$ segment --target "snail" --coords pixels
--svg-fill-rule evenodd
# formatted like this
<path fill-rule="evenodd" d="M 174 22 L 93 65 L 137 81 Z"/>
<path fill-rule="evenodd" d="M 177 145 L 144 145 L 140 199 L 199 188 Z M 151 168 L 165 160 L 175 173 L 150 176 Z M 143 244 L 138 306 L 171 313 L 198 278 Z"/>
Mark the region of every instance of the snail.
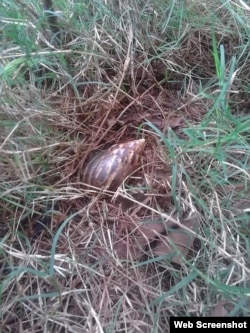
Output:
<path fill-rule="evenodd" d="M 137 140 L 129 141 L 124 143 L 113 145 L 109 149 L 98 154 L 88 163 L 84 171 L 84 182 L 89 185 L 99 188 L 109 189 L 114 191 L 121 185 L 125 178 L 137 168 L 139 160 L 145 144 L 145 139 L 139 139 Z"/>

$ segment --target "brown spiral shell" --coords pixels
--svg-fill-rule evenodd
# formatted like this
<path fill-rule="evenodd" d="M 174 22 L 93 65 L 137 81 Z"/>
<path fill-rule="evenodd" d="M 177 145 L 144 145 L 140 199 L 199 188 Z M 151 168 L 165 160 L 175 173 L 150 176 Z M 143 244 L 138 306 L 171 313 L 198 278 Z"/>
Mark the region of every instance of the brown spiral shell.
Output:
<path fill-rule="evenodd" d="M 145 144 L 145 139 L 139 139 L 111 146 L 109 149 L 98 154 L 88 163 L 84 171 L 84 182 L 90 185 L 100 188 L 104 188 L 108 189 L 115 190 L 119 187 L 127 176 L 135 170 L 137 166 L 142 152 Z"/>

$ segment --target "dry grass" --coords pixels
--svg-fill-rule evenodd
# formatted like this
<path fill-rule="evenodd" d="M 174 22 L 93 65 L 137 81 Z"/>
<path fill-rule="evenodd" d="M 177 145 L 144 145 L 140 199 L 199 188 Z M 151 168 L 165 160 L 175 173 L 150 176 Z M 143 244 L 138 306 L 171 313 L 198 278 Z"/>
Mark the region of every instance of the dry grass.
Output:
<path fill-rule="evenodd" d="M 0 267 L 1 273 L 0 300 L 1 332 L 169 332 L 168 316 L 206 316 L 210 314 L 249 315 L 249 182 L 250 178 L 249 121 L 249 17 L 250 9 L 244 1 L 181 2 L 143 1 L 96 1 L 79 5 L 66 0 L 53 3 L 57 10 L 60 35 L 54 37 L 39 4 L 35 2 L 16 1 L 11 9 L 5 0 L 1 10 L 1 92 L 0 117 L 1 121 L 0 162 Z M 105 149 L 114 144 L 143 137 L 147 140 L 140 168 L 114 193 L 108 191 L 100 195 L 96 189 L 86 189 L 82 177 L 85 164 L 97 150 Z"/>

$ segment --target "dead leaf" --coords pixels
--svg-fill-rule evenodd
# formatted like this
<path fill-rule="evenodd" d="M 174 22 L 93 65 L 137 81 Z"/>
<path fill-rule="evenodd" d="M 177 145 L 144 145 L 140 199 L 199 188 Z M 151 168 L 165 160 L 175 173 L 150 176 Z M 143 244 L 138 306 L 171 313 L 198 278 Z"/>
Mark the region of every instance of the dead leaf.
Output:
<path fill-rule="evenodd" d="M 216 306 L 210 313 L 208 316 L 211 317 L 228 317 L 229 314 L 228 313 L 221 302 L 219 302 Z"/>
<path fill-rule="evenodd" d="M 181 253 L 185 258 L 192 247 L 195 237 L 194 235 L 185 230 L 181 228 L 176 228 L 178 229 L 173 229 L 169 232 L 167 236 L 162 236 L 160 240 L 158 240 L 156 246 L 153 251 L 155 255 L 159 256 L 164 255 L 172 254 L 173 256 L 171 260 L 173 262 L 182 265 L 182 259 L 179 253 L 176 254 L 177 251 Z M 183 220 L 183 225 L 193 231 L 197 230 L 199 225 L 198 219 L 194 216 L 192 216 L 187 219 Z"/>
<path fill-rule="evenodd" d="M 150 113 L 144 112 L 144 114 L 142 114 L 138 113 L 126 116 L 125 115 L 122 119 L 122 123 L 124 124 L 133 123 L 134 125 L 138 123 L 142 123 L 140 122 L 151 114 L 148 114 Z"/>
<path fill-rule="evenodd" d="M 173 129 L 179 127 L 183 122 L 183 118 L 181 117 L 177 117 L 170 119 L 162 119 L 155 117 L 148 117 L 147 120 L 149 121 L 157 127 L 162 130 L 167 128 L 171 128 Z"/>
<path fill-rule="evenodd" d="M 246 186 L 246 184 L 242 183 L 237 183 L 239 184 L 222 185 L 219 184 L 215 185 L 215 189 L 218 191 L 222 192 L 223 193 L 236 192 L 234 191 L 238 192 L 244 190 Z"/>
<path fill-rule="evenodd" d="M 170 120 L 166 121 L 166 125 L 165 126 L 167 125 L 168 127 L 173 128 L 179 127 L 183 122 L 183 118 L 181 117 L 175 117 L 177 118 L 168 119 Z"/>
<path fill-rule="evenodd" d="M 235 212 L 250 213 L 250 199 L 242 199 L 244 198 L 237 200 L 233 205 L 233 209 Z"/>
<path fill-rule="evenodd" d="M 159 256 L 166 255 L 170 255 L 176 253 L 176 247 L 185 258 L 189 251 L 190 250 L 186 247 L 176 243 L 174 238 L 184 237 L 185 239 L 185 235 L 180 235 L 179 237 L 178 233 L 173 233 L 168 235 L 170 236 L 168 237 L 164 237 L 159 240 L 156 245 L 156 246 L 153 251 L 155 255 Z M 181 265 L 182 261 L 181 256 L 177 255 L 173 255 L 171 259 L 171 261 Z M 174 245 L 172 243 L 173 241 Z"/>
<path fill-rule="evenodd" d="M 136 205 L 134 201 L 128 198 L 124 197 L 123 197 L 120 199 L 122 210 L 125 211 Z M 137 201 L 142 202 L 147 199 L 147 196 L 143 193 L 138 192 L 133 194 L 133 198 Z"/>
<path fill-rule="evenodd" d="M 148 243 L 147 241 L 144 237 L 140 236 L 134 237 L 130 235 L 127 235 L 127 238 L 118 240 L 113 246 L 113 249 L 119 259 L 136 259 L 140 257 L 144 252 L 145 247 Z"/>
<path fill-rule="evenodd" d="M 153 222 L 147 223 L 149 222 L 145 221 L 139 226 L 138 231 L 140 233 L 149 240 L 154 240 L 157 235 L 165 231 L 166 230 L 165 227 L 164 223 L 160 220 L 157 222 Z"/>
<path fill-rule="evenodd" d="M 153 170 L 153 175 L 155 179 L 163 181 L 168 179 L 170 175 L 168 171 L 164 169 L 155 168 L 155 170 Z"/>

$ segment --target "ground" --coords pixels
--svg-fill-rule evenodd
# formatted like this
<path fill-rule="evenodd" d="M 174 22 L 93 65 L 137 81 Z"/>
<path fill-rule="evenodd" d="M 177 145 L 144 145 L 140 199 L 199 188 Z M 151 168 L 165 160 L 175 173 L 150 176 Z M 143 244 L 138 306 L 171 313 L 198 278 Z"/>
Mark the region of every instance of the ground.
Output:
<path fill-rule="evenodd" d="M 182 2 L 168 1 L 100 1 L 77 3 L 65 0 L 52 2 L 16 1 L 10 7 L 5 0 L 1 9 L 1 77 L 0 206 L 1 332 L 169 332 L 169 316 L 249 316 L 249 245 L 250 167 L 249 72 L 249 7 L 245 1 Z M 100 152 L 107 154 L 111 146 L 142 138 L 146 139 L 144 149 L 137 155 L 139 162 L 119 187 L 111 191 L 87 186 L 84 176 L 87 164 Z"/>

